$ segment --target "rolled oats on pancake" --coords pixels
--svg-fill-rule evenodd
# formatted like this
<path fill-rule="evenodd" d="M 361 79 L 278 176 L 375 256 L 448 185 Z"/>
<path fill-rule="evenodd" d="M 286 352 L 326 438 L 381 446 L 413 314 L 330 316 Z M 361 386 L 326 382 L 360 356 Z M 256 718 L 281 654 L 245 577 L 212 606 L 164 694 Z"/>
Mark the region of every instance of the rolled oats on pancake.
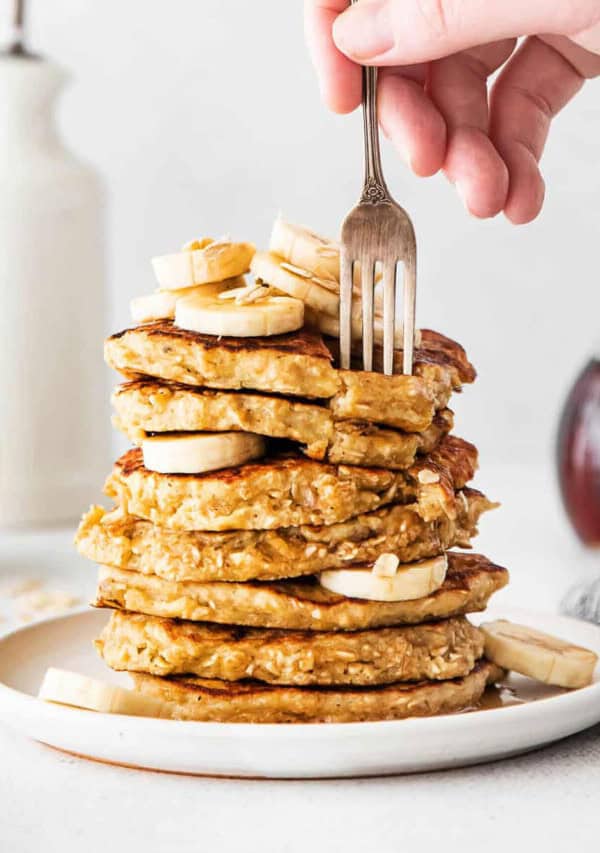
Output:
<path fill-rule="evenodd" d="M 376 422 L 417 433 L 430 426 L 436 410 L 445 408 L 453 390 L 459 390 L 463 382 L 472 382 L 475 374 L 460 345 L 435 333 L 424 333 L 421 347 L 415 351 L 414 375 L 393 375 L 337 370 L 332 363 L 332 355 L 319 334 L 306 328 L 293 333 L 265 338 L 219 338 L 179 329 L 171 321 L 160 321 L 128 329 L 109 338 L 105 345 L 105 357 L 108 364 L 130 380 L 148 376 L 192 386 L 230 390 L 248 389 L 303 398 L 329 400 L 335 418 Z"/>
<path fill-rule="evenodd" d="M 453 520 L 446 516 L 427 522 L 419 515 L 418 506 L 393 504 L 334 525 L 290 527 L 272 530 L 215 532 L 169 530 L 117 510 L 109 512 L 95 505 L 82 519 L 76 538 L 77 549 L 84 556 L 96 562 L 176 581 L 226 581 L 271 580 L 311 574 L 327 569 L 345 568 L 352 564 L 374 562 L 381 553 L 395 553 L 403 564 L 438 555 L 452 547 L 470 547 L 470 541 L 476 534 L 480 516 L 496 506 L 481 493 L 471 488 L 457 494 L 457 515 Z"/>
<path fill-rule="evenodd" d="M 412 624 L 463 615 L 484 609 L 491 595 L 508 583 L 508 572 L 481 555 L 448 552 L 448 573 L 443 585 L 429 596 L 412 601 L 382 602 L 348 598 L 325 590 L 313 576 L 272 582 L 176 582 L 157 577 L 105 566 L 100 568 L 95 605 L 164 617 L 244 626 L 321 631 L 349 631 L 406 624 Z"/>
<path fill-rule="evenodd" d="M 210 431 L 246 431 L 277 439 L 287 439 L 304 445 L 303 452 L 311 458 L 335 463 L 383 467 L 399 470 L 411 466 L 417 455 L 430 452 L 453 427 L 453 414 L 445 408 L 436 414 L 430 426 L 421 433 L 409 433 L 383 428 L 367 421 L 335 421 L 331 409 L 324 406 L 274 395 L 233 391 L 218 391 L 151 379 L 127 382 L 117 388 L 111 399 L 115 410 L 114 425 L 138 445 L 150 433 Z"/>
<path fill-rule="evenodd" d="M 161 677 L 137 673 L 132 675 L 135 688 L 145 694 L 173 703 L 173 719 L 249 723 L 338 723 L 400 719 L 455 713 L 476 707 L 487 685 L 499 681 L 504 675 L 503 670 L 482 658 L 465 677 L 449 680 L 413 682 L 360 688 L 347 686 L 327 687 L 297 687 L 269 685 L 258 682 L 229 682 L 192 677 Z"/>
<path fill-rule="evenodd" d="M 110 620 L 95 643 L 100 654 L 111 669 L 141 672 L 159 676 L 186 675 L 229 681 L 252 679 L 268 683 L 300 686 L 349 684 L 360 685 L 388 684 L 400 681 L 439 680 L 467 675 L 484 652 L 483 634 L 462 617 L 417 625 L 349 632 L 284 631 L 188 622 L 113 610 Z"/>
<path fill-rule="evenodd" d="M 406 471 L 328 464 L 288 453 L 232 468 L 196 475 L 171 475 L 154 473 L 144 467 L 141 449 L 130 450 L 119 459 L 105 485 L 105 495 L 114 498 L 124 512 L 146 519 L 162 527 L 183 530 L 210 530 L 214 531 L 264 529 L 303 525 L 333 524 L 393 502 L 409 503 L 417 501 L 423 518 L 430 520 L 442 515 L 457 516 L 455 489 L 461 488 L 473 477 L 477 464 L 477 452 L 472 444 L 448 435 L 432 453 Z"/>

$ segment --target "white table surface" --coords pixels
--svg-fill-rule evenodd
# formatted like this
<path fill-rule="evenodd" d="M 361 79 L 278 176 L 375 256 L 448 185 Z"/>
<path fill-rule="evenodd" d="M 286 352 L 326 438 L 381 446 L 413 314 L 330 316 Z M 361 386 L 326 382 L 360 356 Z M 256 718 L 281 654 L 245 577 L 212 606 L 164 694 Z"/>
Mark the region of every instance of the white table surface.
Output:
<path fill-rule="evenodd" d="M 124 851 L 162 853 L 184 843 L 210 851 L 258 850 L 287 852 L 397 851 L 412 842 L 414 851 L 520 851 L 543 845 L 544 851 L 597 851 L 600 844 L 600 726 L 543 750 L 508 761 L 456 771 L 385 779 L 287 782 L 203 779 L 122 769 L 75 758 L 28 741 L 0 726 L 0 849 L 3 853 Z M 551 471 L 487 468 L 476 484 L 505 505 L 482 522 L 477 548 L 512 570 L 512 584 L 495 599 L 539 610 L 555 610 L 570 583 L 600 574 L 600 553 L 584 552 L 574 540 L 562 516 Z M 0 535 L 0 584 L 18 576 L 45 580 L 46 588 L 90 598 L 94 584 L 94 567 L 77 557 L 71 545 L 72 529 Z M 1 630 L 10 630 L 15 609 L 13 601 L 0 600 Z"/>

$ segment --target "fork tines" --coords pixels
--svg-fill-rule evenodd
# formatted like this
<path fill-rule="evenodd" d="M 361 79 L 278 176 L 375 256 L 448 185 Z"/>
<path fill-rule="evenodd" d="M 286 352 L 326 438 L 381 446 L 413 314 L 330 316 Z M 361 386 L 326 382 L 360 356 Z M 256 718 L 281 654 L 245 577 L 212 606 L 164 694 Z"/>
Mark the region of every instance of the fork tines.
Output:
<path fill-rule="evenodd" d="M 396 315 L 398 266 L 402 271 L 403 322 L 402 327 L 403 373 L 412 374 L 415 325 L 416 273 L 416 245 L 412 223 L 405 212 L 391 199 L 379 202 L 361 201 L 349 214 L 343 224 L 340 260 L 340 358 L 343 369 L 350 369 L 353 349 L 352 343 L 353 335 L 358 337 L 362 328 L 362 368 L 367 371 L 373 371 L 375 336 L 375 318 L 374 299 L 376 274 L 380 272 L 383 292 L 383 373 L 390 375 L 394 373 L 394 352 L 396 340 Z M 359 315 L 353 309 L 353 296 L 356 292 L 358 284 L 361 296 L 362 320 L 358 325 Z"/>

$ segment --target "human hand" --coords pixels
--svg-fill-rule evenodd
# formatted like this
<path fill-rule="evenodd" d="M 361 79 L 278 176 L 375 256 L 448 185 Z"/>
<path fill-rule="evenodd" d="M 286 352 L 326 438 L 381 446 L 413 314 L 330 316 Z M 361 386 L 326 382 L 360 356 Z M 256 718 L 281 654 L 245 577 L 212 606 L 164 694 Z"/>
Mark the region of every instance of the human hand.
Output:
<path fill-rule="evenodd" d="M 305 27 L 308 44 L 319 78 L 323 99 L 331 109 L 344 114 L 353 110 L 361 103 L 361 64 L 380 66 L 378 94 L 379 120 L 383 131 L 417 175 L 429 177 L 441 169 L 456 188 L 468 210 L 477 217 L 491 217 L 502 211 L 514 223 L 527 223 L 536 217 L 542 207 L 545 187 L 538 167 L 552 119 L 577 93 L 586 79 L 600 75 L 600 3 L 595 0 L 363 0 L 349 8 L 348 0 L 305 0 Z M 500 68 L 500 74 L 488 89 L 489 77 Z M 527 37 L 517 49 L 517 37 Z"/>

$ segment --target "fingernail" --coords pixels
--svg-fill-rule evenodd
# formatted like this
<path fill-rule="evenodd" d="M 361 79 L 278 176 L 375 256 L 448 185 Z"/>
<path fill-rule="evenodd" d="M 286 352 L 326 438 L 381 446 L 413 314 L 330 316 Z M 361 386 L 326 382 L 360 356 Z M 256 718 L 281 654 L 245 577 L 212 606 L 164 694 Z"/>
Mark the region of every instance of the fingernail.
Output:
<path fill-rule="evenodd" d="M 457 193 L 463 204 L 467 212 L 471 215 L 471 212 L 467 198 L 467 194 L 466 187 L 462 185 L 460 181 L 456 181 L 455 186 Z"/>
<path fill-rule="evenodd" d="M 380 116 L 379 125 L 384 137 L 393 143 L 402 158 L 412 171 L 414 171 L 412 163 L 412 153 L 410 148 L 404 140 L 400 139 L 394 139 L 386 126 L 384 116 Z"/>
<path fill-rule="evenodd" d="M 345 54 L 360 62 L 366 62 L 388 52 L 394 45 L 393 31 L 389 11 L 389 3 L 385 0 L 373 0 L 369 2 L 363 1 L 352 6 L 335 20 L 333 28 L 333 37 L 337 47 Z"/>
<path fill-rule="evenodd" d="M 409 168 L 413 172 L 415 171 L 412 158 L 412 153 L 409 148 L 403 145 L 401 151 L 401 155 Z"/>
<path fill-rule="evenodd" d="M 412 159 L 412 151 L 406 143 L 402 141 L 398 141 L 396 144 L 399 151 L 400 155 L 404 161 L 411 171 L 415 171 L 414 170 Z"/>

